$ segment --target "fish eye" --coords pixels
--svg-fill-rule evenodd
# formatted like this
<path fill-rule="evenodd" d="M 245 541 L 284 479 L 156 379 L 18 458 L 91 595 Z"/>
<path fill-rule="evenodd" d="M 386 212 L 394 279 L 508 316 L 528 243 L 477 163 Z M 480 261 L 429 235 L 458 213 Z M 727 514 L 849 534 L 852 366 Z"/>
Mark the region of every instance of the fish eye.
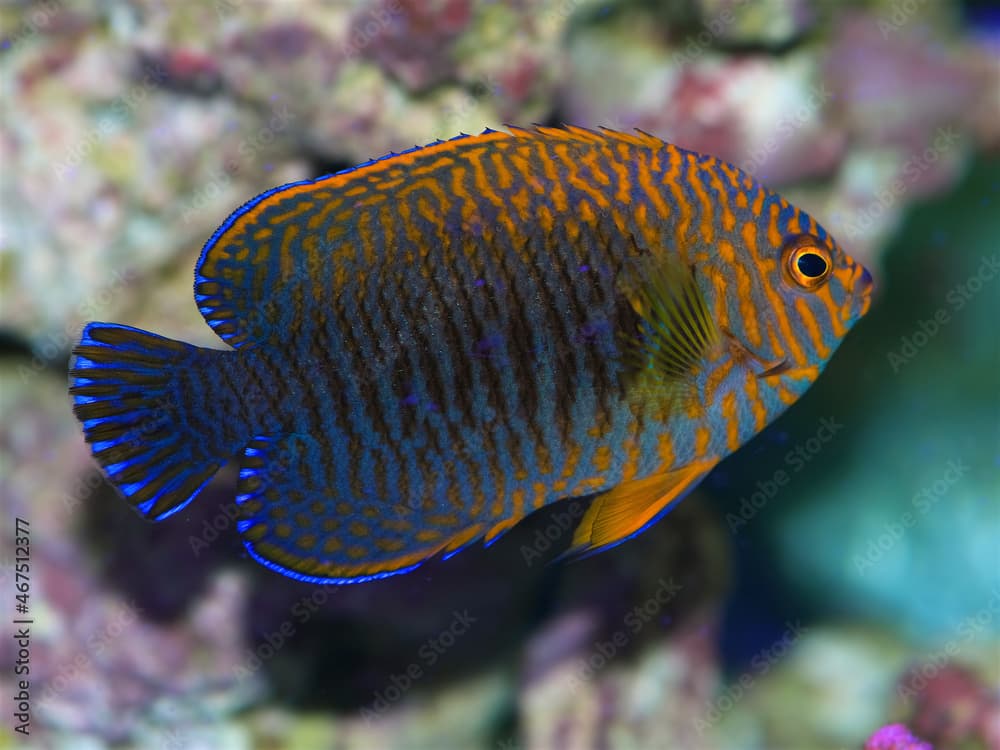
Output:
<path fill-rule="evenodd" d="M 785 266 L 786 271 L 792 282 L 800 288 L 808 290 L 815 290 L 826 281 L 832 268 L 832 260 L 828 250 L 816 244 L 814 239 L 806 237 L 799 237 L 789 243 L 785 252 L 786 257 Z"/>

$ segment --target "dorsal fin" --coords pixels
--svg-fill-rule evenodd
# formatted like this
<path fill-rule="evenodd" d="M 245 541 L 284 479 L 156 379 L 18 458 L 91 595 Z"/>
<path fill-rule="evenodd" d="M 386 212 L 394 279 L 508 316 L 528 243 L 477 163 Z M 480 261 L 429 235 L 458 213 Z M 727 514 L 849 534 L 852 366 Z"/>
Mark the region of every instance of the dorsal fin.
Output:
<path fill-rule="evenodd" d="M 370 174 L 410 165 L 417 159 L 454 148 L 457 141 L 480 142 L 512 138 L 509 133 L 487 129 L 475 136 L 463 134 L 450 139 L 387 154 L 333 174 L 278 186 L 256 196 L 232 213 L 204 245 L 195 269 L 195 299 L 206 321 L 225 342 L 236 348 L 249 342 L 267 340 L 275 329 L 280 331 L 283 305 L 278 293 L 287 281 L 279 276 L 289 268 L 281 268 L 269 243 L 288 241 L 281 258 L 288 266 L 288 257 L 294 258 L 291 273 L 302 288 L 319 281 L 310 277 L 309 269 L 315 266 L 309 254 L 333 251 L 329 242 L 320 242 L 319 233 L 308 231 L 313 219 L 326 218 L 315 226 L 328 227 L 330 217 L 322 217 L 323 212 L 334 213 L 337 201 L 346 202 L 344 190 Z M 330 289 L 320 291 L 325 299 Z"/>
<path fill-rule="evenodd" d="M 205 244 L 195 270 L 195 298 L 204 318 L 223 340 L 235 347 L 284 335 L 297 300 L 293 295 L 314 295 L 317 300 L 328 300 L 331 292 L 332 257 L 337 254 L 338 274 L 351 273 L 342 248 L 358 243 L 357 206 L 376 203 L 414 172 L 409 168 L 432 164 L 436 156 L 483 144 L 522 139 L 563 141 L 591 147 L 616 141 L 636 147 L 661 148 L 667 144 L 646 134 L 626 134 L 607 129 L 593 130 L 574 126 L 522 128 L 507 125 L 509 132 L 487 129 L 478 135 L 463 135 L 380 157 L 335 174 L 279 186 L 260 194 L 232 213 Z"/>

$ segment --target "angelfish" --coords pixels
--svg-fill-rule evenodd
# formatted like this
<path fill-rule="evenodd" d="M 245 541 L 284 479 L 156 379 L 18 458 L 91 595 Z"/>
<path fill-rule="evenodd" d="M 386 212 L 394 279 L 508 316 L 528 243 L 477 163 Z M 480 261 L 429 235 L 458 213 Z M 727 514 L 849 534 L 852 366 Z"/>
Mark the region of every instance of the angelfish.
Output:
<path fill-rule="evenodd" d="M 128 326 L 97 322 L 86 325 L 72 359 L 70 394 L 94 457 L 130 504 L 144 517 L 161 521 L 189 503 L 229 458 L 239 459 L 238 529 L 250 555 L 277 572 L 314 583 L 347 583 L 398 574 L 480 539 L 489 543 L 537 508 L 569 498 L 595 495 L 567 547 L 582 555 L 616 545 L 654 523 L 719 462 L 774 420 L 812 384 L 849 329 L 868 310 L 872 279 L 816 221 L 733 165 L 668 144 L 648 134 L 568 127 L 485 131 L 386 156 L 345 171 L 268 190 L 234 211 L 206 243 L 195 270 L 194 295 L 203 316 L 230 349 L 203 349 Z"/>

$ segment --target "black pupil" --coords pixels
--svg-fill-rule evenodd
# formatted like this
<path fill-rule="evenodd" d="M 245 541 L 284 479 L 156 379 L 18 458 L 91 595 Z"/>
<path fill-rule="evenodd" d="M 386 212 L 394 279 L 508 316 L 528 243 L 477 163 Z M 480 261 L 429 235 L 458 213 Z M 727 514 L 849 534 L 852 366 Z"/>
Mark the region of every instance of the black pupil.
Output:
<path fill-rule="evenodd" d="M 814 253 L 803 253 L 797 260 L 797 266 L 800 272 L 805 276 L 809 278 L 816 278 L 823 275 L 827 269 L 827 264 L 824 258 L 818 254 Z"/>

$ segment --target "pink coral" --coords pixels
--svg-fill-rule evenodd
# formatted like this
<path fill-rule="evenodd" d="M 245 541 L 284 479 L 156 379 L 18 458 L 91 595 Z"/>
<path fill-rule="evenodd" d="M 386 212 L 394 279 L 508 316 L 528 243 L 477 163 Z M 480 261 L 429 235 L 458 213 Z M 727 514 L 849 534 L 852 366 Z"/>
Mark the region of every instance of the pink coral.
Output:
<path fill-rule="evenodd" d="M 864 750 L 933 750 L 931 745 L 917 738 L 902 724 L 892 724 L 881 728 L 872 735 L 864 746 Z"/>
<path fill-rule="evenodd" d="M 997 747 L 996 741 L 1000 722 L 1000 697 L 973 670 L 953 662 L 926 662 L 912 667 L 900 680 L 900 694 L 909 699 L 913 725 L 916 730 L 933 741 L 948 746 L 978 741 L 987 747 Z"/>

